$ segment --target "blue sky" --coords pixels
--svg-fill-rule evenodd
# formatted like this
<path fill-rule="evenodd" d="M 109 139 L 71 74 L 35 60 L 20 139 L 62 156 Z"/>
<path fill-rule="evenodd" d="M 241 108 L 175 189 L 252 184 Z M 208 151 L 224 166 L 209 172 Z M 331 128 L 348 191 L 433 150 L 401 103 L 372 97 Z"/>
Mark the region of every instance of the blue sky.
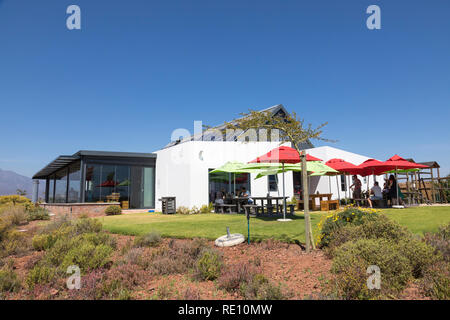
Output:
<path fill-rule="evenodd" d="M 370 1 L 360 0 L 258 1 L 232 0 L 154 1 L 46 0 L 40 1 L 0 0 L 0 112 L 1 116 L 0 167 L 30 176 L 60 154 L 72 154 L 81 149 L 145 152 L 155 151 L 169 142 L 172 130 L 179 128 L 193 129 L 194 119 L 215 126 L 251 108 L 260 109 L 281 103 L 290 111 L 294 110 L 314 125 L 328 121 L 324 136 L 340 141 L 332 146 L 384 160 L 396 153 L 420 161 L 436 160 L 442 165 L 442 175 L 450 172 L 449 126 L 450 104 L 450 1 Z M 66 8 L 71 4 L 79 5 L 82 12 L 82 29 L 70 31 L 66 28 Z M 381 30 L 367 30 L 365 9 L 373 3 L 381 7 Z"/>

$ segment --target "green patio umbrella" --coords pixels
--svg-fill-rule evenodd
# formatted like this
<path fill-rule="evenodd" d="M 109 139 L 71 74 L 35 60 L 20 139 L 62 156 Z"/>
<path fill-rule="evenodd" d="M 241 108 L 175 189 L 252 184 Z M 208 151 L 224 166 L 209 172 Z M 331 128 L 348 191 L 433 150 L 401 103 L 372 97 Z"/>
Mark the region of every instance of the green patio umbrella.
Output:
<path fill-rule="evenodd" d="M 250 168 L 243 168 L 247 166 L 247 165 L 243 163 L 234 161 L 231 161 L 226 163 L 220 167 L 210 171 L 210 173 L 215 174 L 226 173 L 230 174 L 233 173 L 234 177 L 234 193 L 236 193 L 235 186 L 236 188 L 236 173 L 259 173 L 261 170 Z M 228 182 L 229 181 L 231 186 L 231 177 L 229 176 Z M 223 177 L 219 176 L 218 175 L 217 179 L 223 179 Z"/>
<path fill-rule="evenodd" d="M 285 164 L 283 169 L 281 164 L 275 163 L 254 163 L 252 167 L 253 169 L 257 169 L 261 170 L 257 175 L 255 179 L 258 179 L 265 176 L 270 175 L 276 174 L 289 171 L 301 171 L 301 164 Z M 307 161 L 307 170 L 310 175 L 331 175 L 338 174 L 338 171 L 335 170 L 319 161 Z"/>

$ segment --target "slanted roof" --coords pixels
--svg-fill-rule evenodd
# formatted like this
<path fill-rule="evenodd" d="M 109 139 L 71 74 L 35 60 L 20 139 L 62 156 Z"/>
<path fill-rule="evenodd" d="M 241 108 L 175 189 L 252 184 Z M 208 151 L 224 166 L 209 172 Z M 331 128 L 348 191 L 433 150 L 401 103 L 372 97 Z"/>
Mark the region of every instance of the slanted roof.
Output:
<path fill-rule="evenodd" d="M 105 157 L 103 158 L 112 157 L 118 157 L 125 158 L 123 157 L 138 158 L 156 158 L 157 155 L 153 153 L 145 153 L 123 152 L 99 151 L 81 150 L 72 155 L 62 155 L 58 157 L 34 175 L 31 179 L 46 179 L 50 175 L 78 160 L 79 160 L 83 157 Z"/>
<path fill-rule="evenodd" d="M 437 162 L 433 161 L 428 161 L 430 162 L 421 162 L 418 164 L 422 164 L 432 168 L 440 168 L 440 166 Z"/>
<path fill-rule="evenodd" d="M 164 149 L 186 142 L 191 141 L 197 140 L 208 141 L 215 141 L 215 136 L 217 131 L 221 131 L 227 128 L 225 123 L 215 127 L 210 128 L 210 129 L 194 135 L 192 135 L 181 140 L 172 141 L 163 148 Z M 265 109 L 258 111 L 261 112 L 265 112 L 269 111 L 273 116 L 284 115 L 289 114 L 282 104 L 278 104 Z M 246 133 L 242 130 L 239 132 L 235 132 L 231 135 L 225 136 L 225 141 L 237 141 L 239 137 Z M 305 144 L 305 148 L 312 147 L 314 146 L 309 142 Z M 216 141 L 223 141 L 221 138 Z M 236 120 L 231 121 L 233 124 Z"/>

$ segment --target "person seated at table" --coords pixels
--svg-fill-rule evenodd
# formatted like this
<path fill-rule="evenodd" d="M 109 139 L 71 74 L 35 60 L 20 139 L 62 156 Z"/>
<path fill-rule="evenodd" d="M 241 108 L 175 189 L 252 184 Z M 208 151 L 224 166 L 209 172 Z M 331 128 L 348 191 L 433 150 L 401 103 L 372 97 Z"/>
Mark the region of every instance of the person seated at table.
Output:
<path fill-rule="evenodd" d="M 225 190 L 221 190 L 223 191 L 219 191 L 216 193 L 216 197 L 215 202 L 217 204 L 224 204 L 225 192 Z"/>
<path fill-rule="evenodd" d="M 241 191 L 241 197 L 243 197 L 247 198 L 248 204 L 253 204 L 253 199 L 251 199 L 251 195 L 250 194 L 246 189 L 247 188 L 243 187 L 241 189 L 242 193 Z"/>
<path fill-rule="evenodd" d="M 369 196 L 368 201 L 370 208 L 374 207 L 373 206 L 372 201 L 377 200 L 382 200 L 383 198 L 382 190 L 377 181 L 375 181 L 374 185 L 370 190 L 370 198 Z"/>
<path fill-rule="evenodd" d="M 353 178 L 353 183 L 350 187 L 351 190 L 353 187 L 353 199 L 361 199 L 361 188 L 362 184 L 360 180 L 361 179 L 358 179 L 357 175 L 353 175 L 352 180 Z"/>

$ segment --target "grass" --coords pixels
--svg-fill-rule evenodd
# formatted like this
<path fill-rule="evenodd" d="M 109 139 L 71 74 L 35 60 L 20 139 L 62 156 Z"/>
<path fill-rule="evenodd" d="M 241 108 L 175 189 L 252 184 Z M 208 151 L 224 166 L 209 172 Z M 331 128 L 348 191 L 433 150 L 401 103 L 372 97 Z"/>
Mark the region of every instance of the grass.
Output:
<path fill-rule="evenodd" d="M 113 233 L 128 235 L 142 235 L 152 231 L 158 231 L 163 237 L 180 238 L 193 238 L 197 237 L 213 240 L 226 233 L 226 226 L 230 227 L 231 233 L 239 233 L 247 235 L 247 221 L 244 215 L 209 214 L 189 215 L 164 215 L 157 213 L 137 213 L 115 216 L 101 217 L 105 229 Z M 439 225 L 450 223 L 450 207 L 415 207 L 401 210 L 397 209 L 384 209 L 383 212 L 392 219 L 407 227 L 413 232 L 417 234 L 437 231 Z M 259 241 L 264 239 L 273 238 L 288 242 L 304 242 L 305 237 L 304 230 L 304 219 L 302 213 L 296 213 L 292 222 L 279 222 L 271 218 L 250 218 L 250 229 L 251 241 Z M 315 211 L 311 216 L 314 235 L 317 235 L 317 224 L 325 213 Z"/>

